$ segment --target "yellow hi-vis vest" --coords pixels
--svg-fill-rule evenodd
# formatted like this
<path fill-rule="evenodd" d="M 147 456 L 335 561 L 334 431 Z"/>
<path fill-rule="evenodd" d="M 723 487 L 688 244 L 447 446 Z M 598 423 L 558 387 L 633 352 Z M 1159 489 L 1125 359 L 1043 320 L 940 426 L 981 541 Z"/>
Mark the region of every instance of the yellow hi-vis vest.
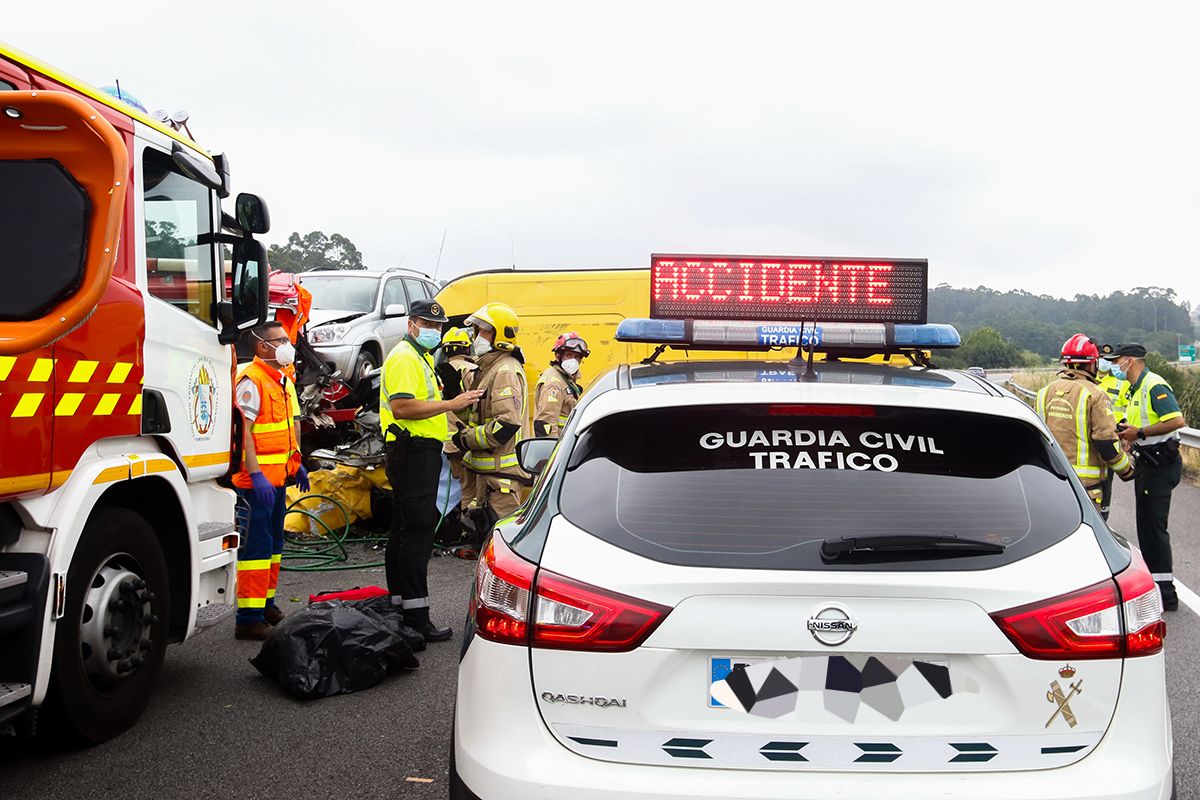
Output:
<path fill-rule="evenodd" d="M 1142 376 L 1140 384 L 1136 389 L 1130 384 L 1126 384 L 1128 396 L 1126 411 L 1126 423 L 1135 428 L 1144 428 L 1162 421 L 1180 416 L 1180 411 L 1161 416 L 1154 410 L 1151 400 L 1153 388 L 1164 386 L 1170 389 L 1170 384 L 1160 376 L 1146 369 Z M 1135 446 L 1154 445 L 1178 437 L 1177 431 L 1171 433 L 1152 436 L 1148 435 L 1143 439 L 1135 442 Z"/>
<path fill-rule="evenodd" d="M 1117 422 L 1125 420 L 1125 401 L 1124 396 L 1129 387 L 1128 382 L 1117 378 L 1111 374 L 1106 374 L 1098 379 L 1098 383 L 1108 396 Z"/>

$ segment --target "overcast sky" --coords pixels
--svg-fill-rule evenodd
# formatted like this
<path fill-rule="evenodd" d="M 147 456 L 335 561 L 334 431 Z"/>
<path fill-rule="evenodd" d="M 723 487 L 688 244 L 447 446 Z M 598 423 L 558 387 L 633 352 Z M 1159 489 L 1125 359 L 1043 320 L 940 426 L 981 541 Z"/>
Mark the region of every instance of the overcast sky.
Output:
<path fill-rule="evenodd" d="M 650 252 L 927 257 L 932 281 L 1069 295 L 1157 283 L 1200 302 L 1196 235 L 1200 211 L 1200 61 L 1195 4 L 1007 3 L 828 2 L 736 3 L 389 3 L 244 0 L 238 3 L 82 2 L 6 6 L 0 38 L 99 86 L 118 79 L 150 109 L 189 110 L 198 141 L 230 156 L 236 190 L 260 192 L 271 206 L 274 243 L 294 230 L 340 232 L 358 244 L 369 266 L 407 265 L 433 272 L 445 229 L 440 277 L 491 266 L 592 267 L 648 265 Z"/>

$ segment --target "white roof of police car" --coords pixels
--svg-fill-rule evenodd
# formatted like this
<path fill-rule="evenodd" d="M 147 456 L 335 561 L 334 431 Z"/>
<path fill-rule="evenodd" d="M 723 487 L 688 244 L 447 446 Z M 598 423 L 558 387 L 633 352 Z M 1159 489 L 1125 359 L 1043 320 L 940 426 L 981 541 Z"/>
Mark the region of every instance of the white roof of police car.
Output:
<path fill-rule="evenodd" d="M 846 362 L 813 364 L 820 380 L 802 382 L 798 377 L 805 369 L 782 362 L 750 361 L 708 361 L 619 366 L 615 389 L 599 393 L 580 409 L 580 429 L 604 417 L 623 412 L 664 407 L 756 403 L 881 405 L 969 412 L 1015 418 L 1041 427 L 1032 409 L 1009 393 L 963 372 Z M 797 376 L 794 380 L 759 380 L 763 373 L 781 376 L 790 371 Z"/>

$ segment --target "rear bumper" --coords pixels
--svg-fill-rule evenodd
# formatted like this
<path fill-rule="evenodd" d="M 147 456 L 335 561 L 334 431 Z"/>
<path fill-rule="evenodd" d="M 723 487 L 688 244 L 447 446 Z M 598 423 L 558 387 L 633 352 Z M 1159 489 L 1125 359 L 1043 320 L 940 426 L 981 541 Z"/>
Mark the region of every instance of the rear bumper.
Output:
<path fill-rule="evenodd" d="M 781 772 L 701 769 L 612 763 L 580 756 L 560 745 L 543 723 L 530 683 L 528 650 L 474 639 L 460 666 L 455 716 L 451 784 L 451 800 L 578 800 L 732 798 L 771 800 L 796 797 L 800 785 L 809 800 L 844 800 L 848 797 L 886 797 L 896 800 L 969 797 L 974 800 L 1170 800 L 1172 777 L 1172 747 L 1163 655 L 1127 661 L 1121 700 L 1105 737 L 1088 757 L 1068 767 L 1041 771 L 977 773 L 915 773 Z"/>

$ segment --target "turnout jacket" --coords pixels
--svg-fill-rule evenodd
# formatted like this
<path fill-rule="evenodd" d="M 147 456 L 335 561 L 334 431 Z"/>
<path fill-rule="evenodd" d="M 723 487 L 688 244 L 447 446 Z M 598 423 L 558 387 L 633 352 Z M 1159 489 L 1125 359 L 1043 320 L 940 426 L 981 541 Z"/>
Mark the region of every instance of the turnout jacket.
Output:
<path fill-rule="evenodd" d="M 1094 378 L 1085 372 L 1065 368 L 1053 382 L 1038 392 L 1036 404 L 1037 413 L 1043 419 L 1071 463 L 1082 484 L 1086 487 L 1096 486 L 1104 480 L 1109 468 L 1126 479 L 1132 470 L 1132 463 L 1122 447 L 1116 432 L 1116 419 L 1106 391 L 1099 386 Z"/>
<path fill-rule="evenodd" d="M 463 427 L 454 437 L 454 443 L 465 451 L 463 463 L 474 472 L 485 474 L 500 474 L 527 480 L 528 476 L 519 469 L 515 451 L 517 444 L 523 437 L 523 429 L 526 417 L 526 382 L 521 352 L 492 351 L 478 358 L 471 388 L 485 392 L 471 415 L 471 422 Z"/>
<path fill-rule="evenodd" d="M 553 364 L 542 373 L 536 386 L 535 394 L 534 435 L 540 437 L 559 437 L 579 399 L 582 389 L 573 377 L 564 372 L 557 364 Z"/>

